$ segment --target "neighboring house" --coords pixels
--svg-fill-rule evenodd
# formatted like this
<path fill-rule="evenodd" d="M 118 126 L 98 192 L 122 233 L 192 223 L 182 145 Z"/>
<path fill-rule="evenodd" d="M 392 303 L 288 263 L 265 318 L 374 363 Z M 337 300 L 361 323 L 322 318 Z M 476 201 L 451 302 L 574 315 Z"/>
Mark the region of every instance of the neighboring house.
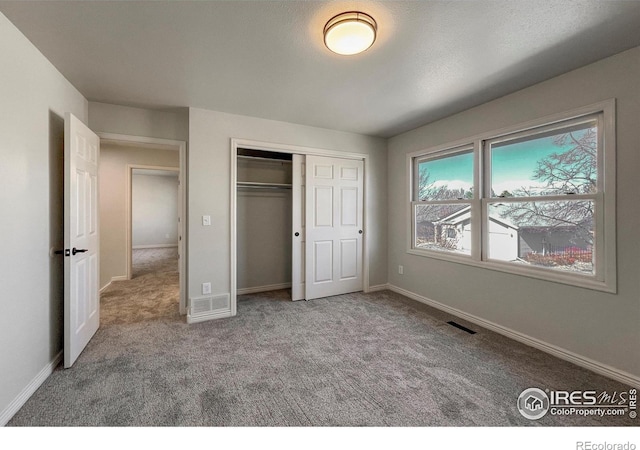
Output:
<path fill-rule="evenodd" d="M 471 236 L 470 207 L 465 208 L 433 223 L 434 227 L 434 235 L 437 242 L 449 249 L 455 249 L 470 252 L 471 248 Z"/>
<path fill-rule="evenodd" d="M 434 231 L 434 236 L 437 244 L 448 249 L 453 249 L 463 251 L 468 253 L 471 249 L 471 215 L 470 206 L 469 206 L 433 223 Z M 506 219 L 491 215 L 490 218 L 489 230 L 491 247 L 491 258 L 500 260 L 511 261 L 519 258 L 519 228 Z"/>
<path fill-rule="evenodd" d="M 525 258 L 530 254 L 548 255 L 553 254 L 563 254 L 569 252 L 587 253 L 591 251 L 591 243 L 588 236 L 583 236 L 578 226 L 561 226 L 557 227 L 539 226 L 518 226 L 499 214 L 489 215 L 490 258 L 505 261 L 512 261 Z M 422 230 L 430 229 L 428 233 L 421 234 L 432 237 L 434 244 L 445 249 L 469 253 L 471 249 L 471 228 L 470 207 L 465 208 L 435 222 L 424 221 L 418 224 Z"/>
<path fill-rule="evenodd" d="M 588 236 L 584 236 L 577 226 L 547 227 L 520 227 L 520 255 L 525 256 L 530 253 L 535 253 L 543 255 L 558 253 L 564 253 L 567 248 L 584 251 L 590 251 L 592 243 Z"/>

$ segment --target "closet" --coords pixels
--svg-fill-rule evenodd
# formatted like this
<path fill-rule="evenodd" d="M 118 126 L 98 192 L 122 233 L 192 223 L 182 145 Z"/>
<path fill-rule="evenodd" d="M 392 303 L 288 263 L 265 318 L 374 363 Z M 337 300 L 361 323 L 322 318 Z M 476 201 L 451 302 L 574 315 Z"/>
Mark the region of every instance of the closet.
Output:
<path fill-rule="evenodd" d="M 363 202 L 364 160 L 324 156 L 237 148 L 236 205 L 236 285 L 238 295 L 291 287 L 291 300 L 311 299 L 363 290 Z"/>
<path fill-rule="evenodd" d="M 237 289 L 239 294 L 287 288 L 291 286 L 292 184 L 292 155 L 288 154 L 244 149 L 238 149 L 237 167 Z"/>

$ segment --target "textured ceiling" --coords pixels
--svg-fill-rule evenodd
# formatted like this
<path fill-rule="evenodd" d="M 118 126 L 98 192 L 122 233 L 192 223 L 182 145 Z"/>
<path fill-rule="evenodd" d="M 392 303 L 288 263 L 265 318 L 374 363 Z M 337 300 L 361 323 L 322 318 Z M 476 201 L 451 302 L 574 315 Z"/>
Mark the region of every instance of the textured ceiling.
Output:
<path fill-rule="evenodd" d="M 537 1 L 459 1 L 441 1 L 108 1 L 39 1 L 0 2 L 0 9 L 89 100 L 150 108 L 195 107 L 387 137 L 477 105 L 640 44 L 640 1 Z M 379 36 L 373 47 L 360 55 L 349 57 L 334 55 L 323 46 L 322 27 L 336 13 L 356 9 L 372 14 L 379 24 Z"/>

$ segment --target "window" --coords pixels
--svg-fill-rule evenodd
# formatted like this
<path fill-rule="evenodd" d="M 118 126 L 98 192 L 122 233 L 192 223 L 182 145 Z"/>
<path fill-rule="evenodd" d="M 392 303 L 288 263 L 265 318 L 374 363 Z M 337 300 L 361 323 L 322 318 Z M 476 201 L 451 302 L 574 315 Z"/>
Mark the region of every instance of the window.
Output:
<path fill-rule="evenodd" d="M 414 204 L 414 243 L 416 248 L 465 255 L 471 255 L 471 226 L 469 221 L 474 184 L 473 163 L 473 147 L 444 152 L 429 158 L 417 158 L 415 164 L 415 178 L 414 196 L 417 200 Z"/>
<path fill-rule="evenodd" d="M 469 140 L 469 144 L 409 155 L 412 180 L 410 253 L 449 260 L 571 284 L 615 292 L 615 154 L 613 130 L 613 100 L 576 112 L 492 135 L 491 133 Z"/>

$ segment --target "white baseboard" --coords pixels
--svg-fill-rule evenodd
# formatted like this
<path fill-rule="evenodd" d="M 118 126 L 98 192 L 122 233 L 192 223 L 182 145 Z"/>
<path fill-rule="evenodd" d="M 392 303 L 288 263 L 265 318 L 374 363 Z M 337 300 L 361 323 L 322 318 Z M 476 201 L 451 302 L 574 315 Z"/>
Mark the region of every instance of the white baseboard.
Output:
<path fill-rule="evenodd" d="M 53 372 L 62 359 L 62 351 L 60 351 L 51 362 L 46 365 L 27 385 L 9 405 L 0 414 L 0 426 L 5 426 L 35 392 Z"/>
<path fill-rule="evenodd" d="M 495 323 L 438 302 L 394 285 L 390 284 L 388 289 L 402 295 L 473 323 L 512 339 L 594 372 L 633 387 L 640 387 L 640 377 L 593 360 L 570 351 Z"/>
<path fill-rule="evenodd" d="M 241 295 L 257 293 L 290 288 L 292 283 L 282 283 L 280 284 L 275 284 L 255 287 L 245 288 L 241 288 L 236 290 L 236 295 Z"/>
<path fill-rule="evenodd" d="M 102 288 L 101 287 L 99 292 L 101 293 L 105 290 L 115 281 L 126 281 L 128 277 L 124 276 L 114 276 L 116 277 L 112 277 L 110 281 L 104 286 Z"/>
<path fill-rule="evenodd" d="M 366 290 L 367 293 L 371 292 L 375 292 L 379 291 L 388 290 L 389 288 L 389 284 L 387 283 L 388 284 L 383 284 L 371 286 L 370 285 L 367 291 Z"/>
<path fill-rule="evenodd" d="M 138 249 L 142 249 L 163 248 L 177 248 L 179 244 L 149 244 L 147 245 L 136 245 L 132 247 L 133 250 Z"/>
<path fill-rule="evenodd" d="M 240 288 L 236 290 L 236 295 L 241 295 L 257 293 L 270 291 L 291 288 L 291 283 L 283 283 L 279 284 L 276 284 L 261 286 L 246 288 Z M 387 284 L 378 285 L 370 286 L 366 292 L 374 292 L 381 291 L 389 289 L 389 285 Z"/>
<path fill-rule="evenodd" d="M 230 310 L 223 310 L 221 311 L 215 311 L 202 314 L 194 315 L 187 314 L 187 324 L 193 324 L 217 319 L 224 318 L 232 317 L 233 315 Z"/>

